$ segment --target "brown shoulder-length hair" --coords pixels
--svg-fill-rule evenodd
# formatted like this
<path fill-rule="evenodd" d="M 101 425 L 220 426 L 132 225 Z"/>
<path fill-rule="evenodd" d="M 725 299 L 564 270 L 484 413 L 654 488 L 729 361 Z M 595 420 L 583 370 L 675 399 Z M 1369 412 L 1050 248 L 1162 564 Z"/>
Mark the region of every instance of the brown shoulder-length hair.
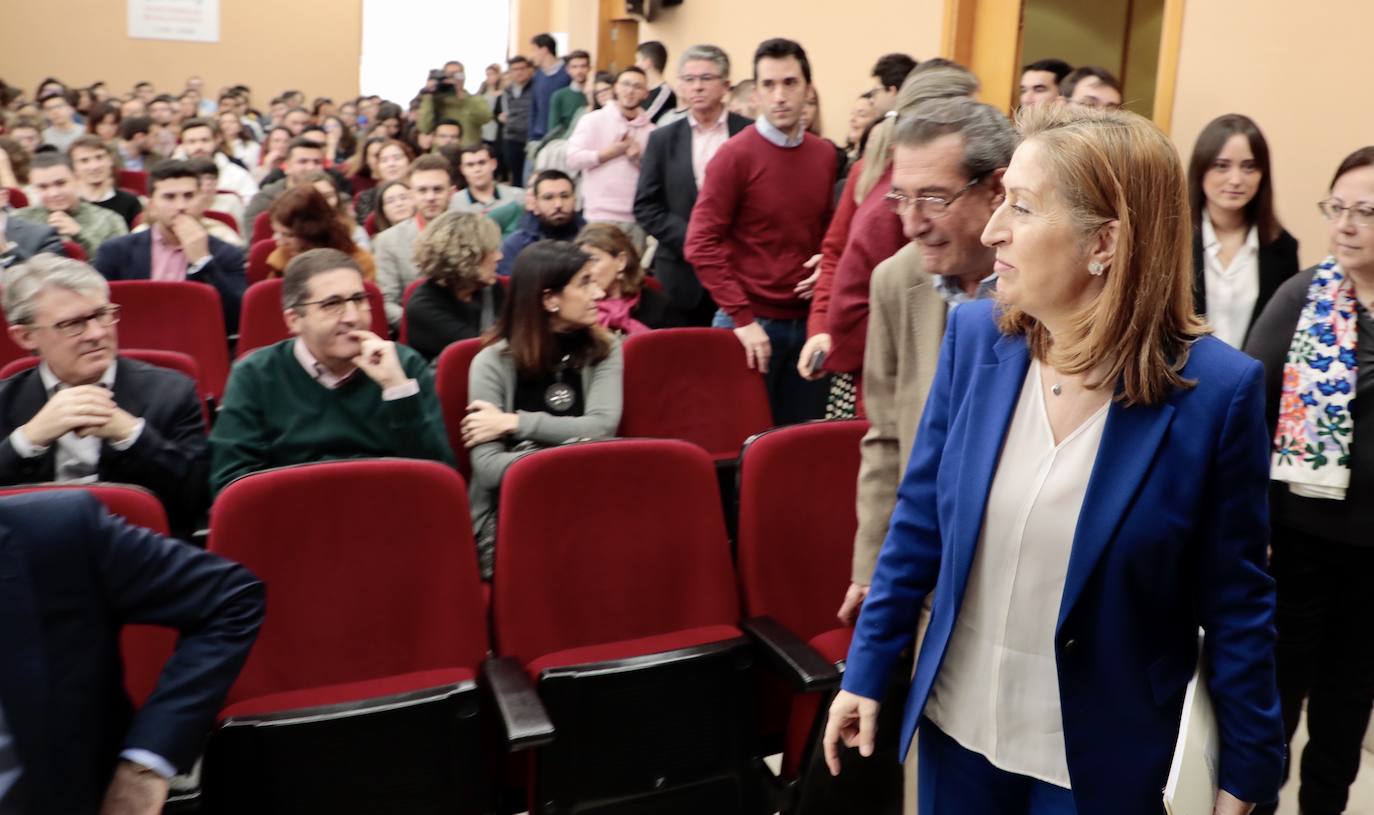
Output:
<path fill-rule="evenodd" d="M 1093 374 L 1096 386 L 1116 387 L 1115 397 L 1128 405 L 1161 403 L 1173 389 L 1193 386 L 1181 376 L 1192 342 L 1209 331 L 1194 311 L 1191 230 L 1181 215 L 1187 208 L 1187 189 L 1181 162 L 1170 139 L 1149 120 L 1130 112 L 1085 109 L 1068 105 L 1037 105 L 1023 108 L 1019 121 L 1024 138 L 1044 148 L 1038 155 L 1085 244 L 1112 220 L 1118 223 L 1117 243 L 1099 295 L 1073 318 L 1068 331 L 1053 342 L 1045 326 L 1016 307 L 1004 306 L 999 323 L 1005 333 L 1026 335 L 1032 355 L 1069 374 Z"/>
<path fill-rule="evenodd" d="M 537 379 L 553 372 L 557 364 L 558 343 L 552 328 L 552 315 L 545 309 L 543 300 L 546 293 L 562 291 L 590 261 L 589 257 L 573 244 L 562 241 L 543 240 L 528 246 L 517 257 L 513 265 L 502 312 L 496 323 L 484 338 L 486 346 L 500 339 L 506 339 L 519 376 L 525 379 Z M 611 353 L 613 340 L 609 332 L 597 325 L 574 333 L 579 341 L 570 361 L 572 367 L 579 368 L 600 363 Z"/>
<path fill-rule="evenodd" d="M 309 248 L 332 248 L 351 255 L 358 249 L 351 237 L 349 227 L 339 218 L 338 211 L 330 205 L 323 195 L 310 184 L 300 184 L 285 191 L 275 200 L 270 210 L 270 220 L 291 230 L 296 238 Z"/>
<path fill-rule="evenodd" d="M 622 297 L 633 297 L 641 292 L 645 275 L 633 243 L 620 227 L 609 223 L 592 223 L 585 226 L 575 240 L 575 245 L 580 248 L 586 246 L 598 249 L 613 257 L 624 255 L 627 263 L 620 277 L 620 289 Z"/>
<path fill-rule="evenodd" d="M 1266 247 L 1278 238 L 1283 230 L 1274 212 L 1272 175 L 1268 145 L 1262 133 L 1253 120 L 1241 114 L 1227 114 L 1216 118 L 1207 124 L 1197 138 L 1188 169 L 1189 198 L 1194 234 L 1200 234 L 1202 216 L 1207 207 L 1202 180 L 1232 136 L 1241 135 L 1246 138 L 1261 176 L 1256 194 L 1246 206 L 1244 212 L 1247 224 L 1256 227 L 1260 244 Z"/>

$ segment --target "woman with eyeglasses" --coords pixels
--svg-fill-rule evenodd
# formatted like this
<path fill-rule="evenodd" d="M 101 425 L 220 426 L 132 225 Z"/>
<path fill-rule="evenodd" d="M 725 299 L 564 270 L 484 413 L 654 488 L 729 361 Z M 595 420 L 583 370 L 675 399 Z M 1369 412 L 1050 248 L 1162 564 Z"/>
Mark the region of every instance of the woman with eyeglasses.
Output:
<path fill-rule="evenodd" d="M 1265 365 L 1269 427 L 1272 433 L 1271 572 L 1277 584 L 1277 673 L 1287 738 L 1290 744 L 1306 699 L 1310 741 L 1302 754 L 1299 805 L 1304 813 L 1341 813 L 1360 765 L 1362 744 L 1374 699 L 1374 605 L 1368 601 L 1374 577 L 1374 354 L 1374 145 L 1352 152 L 1336 170 L 1327 199 L 1318 204 L 1329 225 L 1330 257 L 1281 285 L 1255 324 L 1245 350 Z"/>
<path fill-rule="evenodd" d="M 494 567 L 498 493 L 504 473 L 513 462 L 532 451 L 577 440 L 610 438 L 617 432 L 622 408 L 622 361 L 620 345 L 612 333 L 600 327 L 597 303 L 605 294 L 594 280 L 591 257 L 570 243 L 544 240 L 528 246 L 515 260 L 501 317 L 485 338 L 487 345 L 473 360 L 469 374 L 469 405 L 461 426 L 463 442 L 470 452 L 473 473 L 470 489 L 471 510 L 482 576 L 490 580 Z"/>
<path fill-rule="evenodd" d="M 1281 225 L 1275 216 L 1269 150 L 1264 136 L 1252 120 L 1240 114 L 1227 114 L 1211 121 L 1198 136 L 1189 167 L 1190 206 L 1193 223 L 1194 295 L 1197 311 L 1208 318 L 1216 336 L 1236 348 L 1242 348 L 1251 327 L 1279 286 L 1299 271 L 1298 243 Z"/>
<path fill-rule="evenodd" d="M 869 311 L 869 284 L 874 268 L 908 243 L 896 208 L 903 205 L 886 198 L 891 189 L 891 135 L 896 128 L 897 116 L 893 114 L 871 131 L 868 153 L 851 168 L 833 218 L 823 240 L 814 281 L 807 324 L 808 339 L 800 353 L 796 369 L 804 379 L 815 380 L 833 374 L 825 418 L 852 418 L 862 414 L 861 381 Z M 924 100 L 971 95 L 978 89 L 977 79 L 963 67 L 938 66 L 928 70 L 914 69 L 898 93 L 895 110 L 898 115 L 915 109 Z"/>
<path fill-rule="evenodd" d="M 359 266 L 365 280 L 372 281 L 376 275 L 376 264 L 371 252 L 356 243 L 351 233 L 351 223 L 341 218 L 339 212 L 313 184 L 306 184 L 286 190 L 274 201 L 269 213 L 277 247 L 266 259 L 269 278 L 282 276 L 289 262 L 296 256 L 311 249 L 332 248 L 351 256 Z"/>

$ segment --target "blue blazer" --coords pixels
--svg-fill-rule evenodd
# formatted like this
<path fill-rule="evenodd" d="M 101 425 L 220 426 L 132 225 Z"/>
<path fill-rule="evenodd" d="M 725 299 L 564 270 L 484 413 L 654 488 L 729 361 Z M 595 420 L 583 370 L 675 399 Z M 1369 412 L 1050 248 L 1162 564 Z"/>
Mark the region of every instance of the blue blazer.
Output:
<path fill-rule="evenodd" d="M 241 249 L 211 236 L 208 241 L 212 259 L 196 274 L 187 276 L 187 280 L 211 285 L 219 292 L 227 333 L 234 334 L 238 332 L 240 304 L 246 287 L 245 256 Z M 150 280 L 152 258 L 151 229 L 104 241 L 98 249 L 93 265 L 107 280 Z"/>
<path fill-rule="evenodd" d="M 1197 384 L 1153 406 L 1111 405 L 1073 541 L 1056 630 L 1055 649 L 1068 764 L 1078 811 L 1088 815 L 1157 815 L 1179 729 L 1184 692 L 1197 664 L 1197 630 L 1205 628 L 1209 679 L 1222 737 L 1221 786 L 1245 802 L 1272 802 L 1279 790 L 1285 742 L 1275 678 L 1274 587 L 1266 572 L 1269 431 L 1265 422 L 1262 366 L 1213 337 L 1196 340 L 1182 374 Z M 931 621 L 921 649 L 903 720 L 902 752 L 907 751 L 944 656 L 966 589 L 994 473 L 1030 361 L 1026 340 L 999 332 L 990 300 L 958 306 L 948 324 L 936 375 L 890 526 L 849 652 L 843 687 L 876 700 L 895 658 L 912 642 L 923 598 L 934 590 Z"/>
<path fill-rule="evenodd" d="M 86 492 L 24 494 L 0 499 L 0 702 L 24 772 L 4 802 L 22 812 L 96 812 L 122 749 L 141 748 L 161 756 L 185 773 L 199 754 L 223 700 L 248 654 L 263 615 L 263 587 L 246 568 L 204 551 L 124 523 L 106 514 L 97 500 Z M 135 716 L 124 690 L 118 631 L 124 623 L 154 624 L 178 628 L 182 634 L 155 690 Z"/>

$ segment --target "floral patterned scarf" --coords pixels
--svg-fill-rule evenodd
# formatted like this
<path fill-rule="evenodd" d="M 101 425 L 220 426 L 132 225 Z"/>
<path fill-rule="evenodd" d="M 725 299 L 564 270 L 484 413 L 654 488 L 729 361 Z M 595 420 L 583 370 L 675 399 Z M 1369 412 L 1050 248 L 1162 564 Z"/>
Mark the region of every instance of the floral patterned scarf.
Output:
<path fill-rule="evenodd" d="M 1357 381 L 1357 304 L 1354 287 L 1334 258 L 1328 258 L 1317 267 L 1286 358 L 1283 374 L 1280 409 L 1275 438 L 1271 478 L 1287 482 L 1292 493 L 1308 497 L 1343 501 L 1350 479 L 1350 453 L 1353 442 L 1353 422 L 1351 412 Z"/>

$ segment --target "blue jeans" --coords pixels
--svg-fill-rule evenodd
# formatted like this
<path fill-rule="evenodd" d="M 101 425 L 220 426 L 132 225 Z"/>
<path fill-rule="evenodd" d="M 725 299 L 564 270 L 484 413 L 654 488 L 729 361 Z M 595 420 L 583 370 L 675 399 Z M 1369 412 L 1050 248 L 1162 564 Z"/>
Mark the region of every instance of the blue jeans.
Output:
<path fill-rule="evenodd" d="M 813 382 L 803 379 L 797 371 L 797 364 L 801 350 L 807 339 L 805 319 L 784 320 L 759 317 L 755 320 L 764 330 L 771 342 L 771 353 L 764 379 L 775 425 L 793 424 L 823 418 L 826 400 L 830 386 L 828 377 Z M 734 321 L 722 310 L 718 310 L 711 326 L 717 328 L 734 329 Z"/>
<path fill-rule="evenodd" d="M 917 736 L 918 751 L 917 796 L 919 815 L 1076 815 L 1077 810 L 1070 790 L 1035 779 L 1002 770 L 994 766 L 984 757 L 961 746 L 927 719 L 922 719 Z"/>

